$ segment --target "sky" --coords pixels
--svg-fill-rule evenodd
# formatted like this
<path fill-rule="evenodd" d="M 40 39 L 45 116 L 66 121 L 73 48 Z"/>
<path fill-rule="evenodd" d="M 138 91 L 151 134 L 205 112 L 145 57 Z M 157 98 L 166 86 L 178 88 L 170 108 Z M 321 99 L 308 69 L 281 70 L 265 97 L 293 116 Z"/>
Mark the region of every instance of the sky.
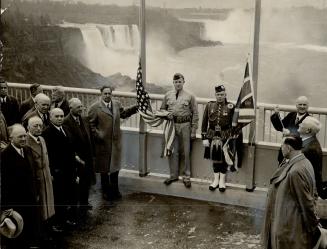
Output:
<path fill-rule="evenodd" d="M 201 7 L 206 8 L 250 8 L 254 6 L 255 0 L 198 0 L 145 0 L 146 5 L 158 7 L 175 8 Z M 318 8 L 327 8 L 327 0 L 262 0 L 262 6 L 265 7 L 265 6 L 281 8 L 297 6 L 312 6 Z M 114 4 L 122 6 L 131 5 L 139 5 L 140 0 L 52 0 L 55 1 L 60 1 L 75 2 L 80 1 L 89 4 L 96 4 L 94 3 L 103 4 Z"/>

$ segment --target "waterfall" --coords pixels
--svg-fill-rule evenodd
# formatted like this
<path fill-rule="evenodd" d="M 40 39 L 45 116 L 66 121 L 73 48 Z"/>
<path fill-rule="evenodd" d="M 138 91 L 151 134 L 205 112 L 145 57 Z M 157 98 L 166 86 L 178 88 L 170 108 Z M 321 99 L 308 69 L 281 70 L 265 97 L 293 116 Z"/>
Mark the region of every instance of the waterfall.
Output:
<path fill-rule="evenodd" d="M 83 24 L 65 23 L 59 26 L 62 27 L 72 27 L 80 29 L 82 36 L 81 42 L 83 49 L 80 53 L 80 62 L 93 71 L 102 74 L 103 76 L 107 76 L 118 73 L 135 78 L 138 61 L 139 41 L 139 33 L 137 25 L 115 25 L 93 24 Z"/>

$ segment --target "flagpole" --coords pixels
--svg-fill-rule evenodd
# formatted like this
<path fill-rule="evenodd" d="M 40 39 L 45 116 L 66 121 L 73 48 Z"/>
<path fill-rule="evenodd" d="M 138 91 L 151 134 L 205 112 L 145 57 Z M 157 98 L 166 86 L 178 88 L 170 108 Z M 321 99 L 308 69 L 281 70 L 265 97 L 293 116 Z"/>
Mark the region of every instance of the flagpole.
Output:
<path fill-rule="evenodd" d="M 146 84 L 146 34 L 145 11 L 145 0 L 140 0 L 139 20 L 140 36 L 140 61 L 142 69 L 142 80 L 145 87 Z M 146 125 L 142 118 L 140 118 L 139 125 L 139 158 L 138 162 L 139 166 L 139 176 L 143 177 L 147 175 L 149 172 L 148 173 L 147 162 L 147 136 Z"/>
<path fill-rule="evenodd" d="M 252 70 L 253 71 L 249 70 L 251 75 L 252 72 L 253 88 L 254 100 L 255 114 L 254 121 L 250 124 L 249 141 L 248 146 L 247 169 L 246 176 L 247 174 L 246 183 L 246 191 L 253 191 L 255 187 L 255 152 L 256 130 L 256 124 L 257 96 L 258 76 L 259 54 L 259 40 L 260 28 L 261 6 L 261 0 L 255 0 L 255 13 L 254 26 L 253 49 L 252 66 Z"/>

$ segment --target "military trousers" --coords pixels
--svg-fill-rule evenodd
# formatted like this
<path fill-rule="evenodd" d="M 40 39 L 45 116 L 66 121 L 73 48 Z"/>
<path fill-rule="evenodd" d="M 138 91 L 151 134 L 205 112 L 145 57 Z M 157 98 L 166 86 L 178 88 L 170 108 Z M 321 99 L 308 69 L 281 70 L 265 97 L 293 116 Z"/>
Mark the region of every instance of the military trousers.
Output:
<path fill-rule="evenodd" d="M 189 179 L 191 175 L 190 155 L 191 137 L 191 125 L 189 121 L 184 123 L 175 123 L 175 137 L 173 143 L 173 152 L 171 156 L 169 156 L 170 178 L 174 179 L 178 178 L 180 172 L 183 174 L 183 178 Z M 184 161 L 184 162 L 180 171 L 180 161 Z"/>

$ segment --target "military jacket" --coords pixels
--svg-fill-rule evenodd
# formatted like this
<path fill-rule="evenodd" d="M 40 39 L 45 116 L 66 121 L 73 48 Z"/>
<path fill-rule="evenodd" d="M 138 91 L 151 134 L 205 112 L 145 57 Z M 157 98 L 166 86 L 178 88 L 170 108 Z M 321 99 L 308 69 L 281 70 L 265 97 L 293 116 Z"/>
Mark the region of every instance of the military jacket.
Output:
<path fill-rule="evenodd" d="M 215 137 L 219 137 L 223 139 L 227 139 L 231 135 L 232 121 L 234 110 L 234 104 L 228 102 L 220 104 L 215 101 L 210 101 L 206 106 L 203 116 L 202 125 L 202 139 L 212 139 Z"/>

